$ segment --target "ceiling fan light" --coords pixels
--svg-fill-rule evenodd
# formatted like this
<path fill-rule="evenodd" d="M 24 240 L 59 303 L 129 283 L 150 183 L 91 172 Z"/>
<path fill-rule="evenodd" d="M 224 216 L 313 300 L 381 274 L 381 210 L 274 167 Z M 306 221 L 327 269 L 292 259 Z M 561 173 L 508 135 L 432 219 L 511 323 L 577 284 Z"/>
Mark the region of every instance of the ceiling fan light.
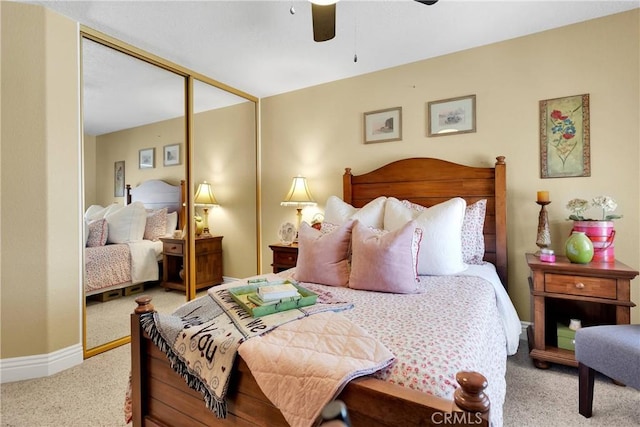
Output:
<path fill-rule="evenodd" d="M 325 6 L 337 3 L 340 0 L 309 0 L 311 3 L 322 6 Z"/>

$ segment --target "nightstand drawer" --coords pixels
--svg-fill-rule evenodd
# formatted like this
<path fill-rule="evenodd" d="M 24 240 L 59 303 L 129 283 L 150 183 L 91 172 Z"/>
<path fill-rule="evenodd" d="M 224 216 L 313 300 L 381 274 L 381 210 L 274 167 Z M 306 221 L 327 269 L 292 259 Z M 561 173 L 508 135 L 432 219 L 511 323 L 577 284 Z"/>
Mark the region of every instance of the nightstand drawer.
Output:
<path fill-rule="evenodd" d="M 163 252 L 169 254 L 183 255 L 183 243 L 173 242 L 164 242 L 163 245 Z"/>
<path fill-rule="evenodd" d="M 220 252 L 222 248 L 221 245 L 221 239 L 213 238 L 207 238 L 205 239 L 196 239 L 195 251 L 196 255 L 205 254 L 215 252 Z"/>
<path fill-rule="evenodd" d="M 545 292 L 583 296 L 596 297 L 612 299 L 617 299 L 616 279 L 612 279 L 598 278 L 547 273 L 545 276 Z"/>
<path fill-rule="evenodd" d="M 292 267 L 296 265 L 297 261 L 297 252 L 287 251 L 289 252 L 278 251 L 273 253 L 273 262 L 276 264 L 283 264 L 292 266 Z"/>

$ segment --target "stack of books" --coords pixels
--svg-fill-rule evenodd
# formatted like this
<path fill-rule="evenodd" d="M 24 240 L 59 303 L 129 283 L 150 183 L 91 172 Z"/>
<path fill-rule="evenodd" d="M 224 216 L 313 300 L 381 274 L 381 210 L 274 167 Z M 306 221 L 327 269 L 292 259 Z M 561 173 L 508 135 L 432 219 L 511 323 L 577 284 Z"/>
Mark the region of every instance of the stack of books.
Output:
<path fill-rule="evenodd" d="M 291 301 L 295 301 L 301 298 L 301 296 L 296 287 L 290 283 L 281 283 L 283 284 L 278 284 L 259 286 L 256 293 L 248 295 L 248 299 L 256 305 L 268 305 Z"/>

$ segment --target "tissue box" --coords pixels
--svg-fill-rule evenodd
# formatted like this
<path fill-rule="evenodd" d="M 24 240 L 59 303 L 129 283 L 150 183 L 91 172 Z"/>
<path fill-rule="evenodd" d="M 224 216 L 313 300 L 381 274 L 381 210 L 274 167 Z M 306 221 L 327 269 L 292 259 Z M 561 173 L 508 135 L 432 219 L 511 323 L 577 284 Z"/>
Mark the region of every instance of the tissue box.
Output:
<path fill-rule="evenodd" d="M 571 351 L 575 351 L 575 331 L 571 329 L 567 326 L 562 323 L 557 323 L 557 335 L 558 347 L 567 350 Z"/>

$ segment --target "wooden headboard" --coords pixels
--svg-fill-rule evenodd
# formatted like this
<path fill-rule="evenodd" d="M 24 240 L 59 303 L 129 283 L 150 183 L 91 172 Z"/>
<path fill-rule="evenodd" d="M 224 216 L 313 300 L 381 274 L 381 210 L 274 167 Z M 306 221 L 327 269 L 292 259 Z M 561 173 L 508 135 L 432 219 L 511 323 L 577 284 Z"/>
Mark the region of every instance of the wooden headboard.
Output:
<path fill-rule="evenodd" d="M 400 200 L 406 200 L 428 207 L 442 202 L 454 197 L 462 197 L 470 204 L 482 199 L 487 199 L 487 207 L 484 228 L 485 250 L 484 260 L 493 263 L 503 284 L 507 289 L 506 186 L 506 165 L 504 156 L 498 156 L 494 167 L 472 167 L 432 158 L 412 158 L 395 161 L 368 173 L 360 175 L 353 175 L 350 168 L 346 168 L 343 177 L 343 200 L 355 207 L 360 207 L 379 196 L 395 197 Z"/>
<path fill-rule="evenodd" d="M 142 202 L 147 209 L 158 209 L 168 207 L 168 213 L 174 212 L 178 212 L 178 218 L 179 229 L 183 229 L 185 224 L 186 212 L 186 207 L 184 202 L 186 199 L 186 188 L 184 179 L 180 181 L 180 186 L 172 185 L 162 180 L 153 179 L 143 182 L 135 188 L 132 188 L 130 184 L 126 184 L 126 203 L 127 205 L 133 202 L 138 201 Z"/>

